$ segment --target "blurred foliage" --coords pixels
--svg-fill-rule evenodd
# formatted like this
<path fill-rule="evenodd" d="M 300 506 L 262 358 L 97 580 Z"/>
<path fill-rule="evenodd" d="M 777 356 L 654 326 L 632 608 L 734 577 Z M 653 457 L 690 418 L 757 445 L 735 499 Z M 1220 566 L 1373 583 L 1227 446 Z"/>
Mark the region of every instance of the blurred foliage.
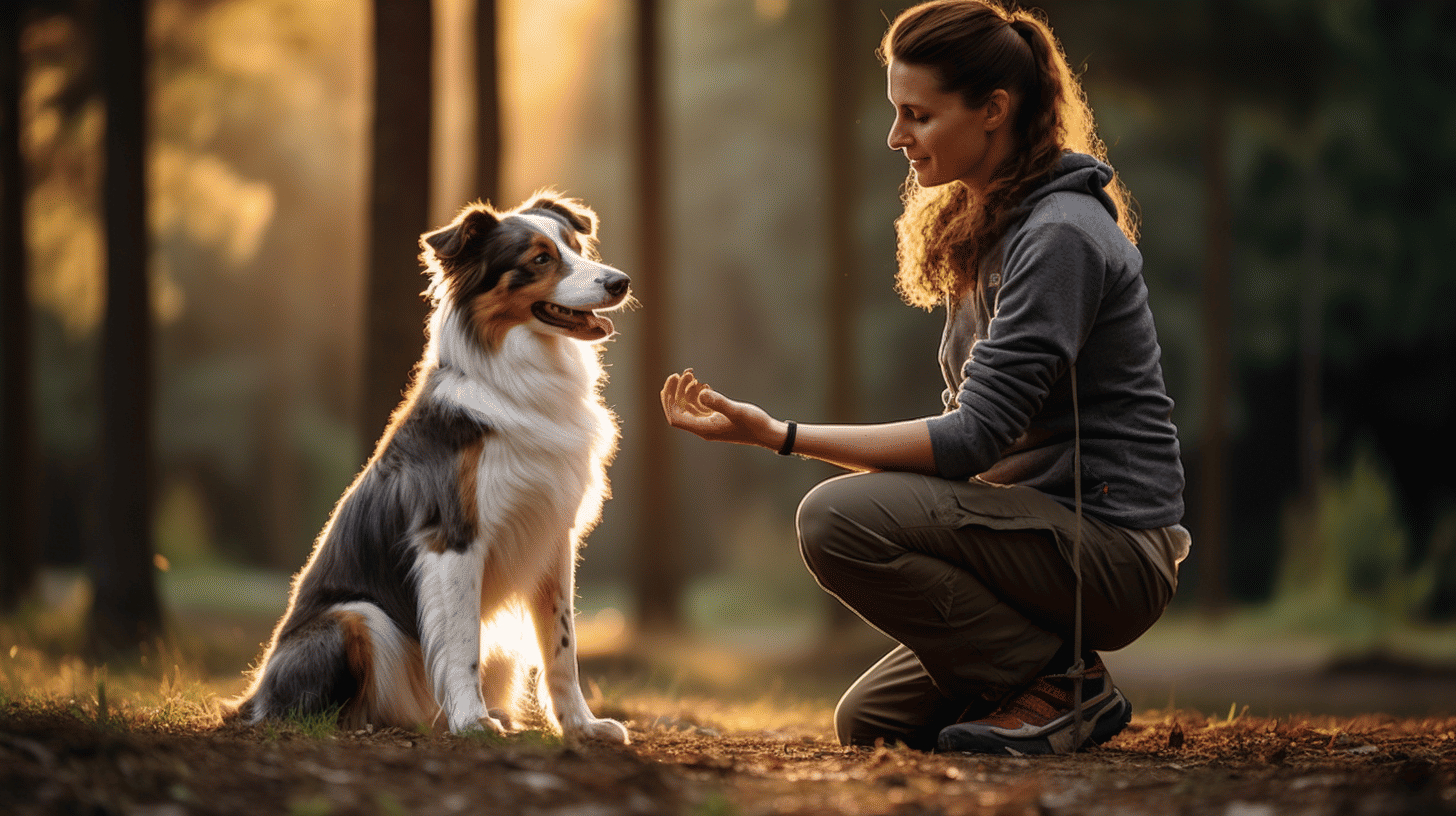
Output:
<path fill-rule="evenodd" d="M 1236 378 L 1230 503 L 1230 588 L 1245 601 L 1266 597 L 1276 588 L 1286 509 L 1297 491 L 1297 373 L 1302 298 L 1319 298 L 1327 460 L 1326 514 L 1322 551 L 1362 577 L 1345 590 L 1405 594 L 1405 608 L 1433 617 L 1456 612 L 1456 481 L 1428 457 L 1451 448 L 1456 402 L 1456 275 L 1445 246 L 1456 220 L 1456 19 L 1453 3 L 1285 0 L 1077 3 L 1043 3 L 1085 83 L 1112 157 L 1142 207 L 1145 267 L 1187 461 L 1199 459 L 1204 168 L 1199 152 L 1210 92 L 1227 99 L 1233 220 Z M 152 215 L 158 344 L 159 544 L 178 564 L 210 554 L 293 570 L 379 432 L 356 421 L 367 92 L 367 5 L 353 0 L 152 0 Z M 865 421 L 923 416 L 939 410 L 938 319 L 900 305 L 892 291 L 893 231 L 904 161 L 883 146 L 890 115 L 873 47 L 901 3 L 835 2 L 855 19 L 856 43 L 828 42 L 824 0 L 665 2 L 670 299 L 642 307 L 671 312 L 671 365 L 694 368 L 723 392 L 806 422 L 825 416 L 827 323 L 854 319 L 863 386 L 856 410 Z M 35 307 L 48 557 L 73 561 L 86 530 L 96 432 L 96 326 L 103 294 L 96 200 L 103 115 L 96 100 L 87 2 L 38 2 L 24 36 L 28 223 Z M 602 217 L 602 255 L 630 273 L 635 219 L 628 92 L 631 5 L 624 0 L 501 2 L 507 206 L 546 184 L 588 200 Z M 715 574 L 764 576 L 763 603 L 793 612 L 793 594 L 819 595 L 795 554 L 790 521 L 798 499 L 828 468 L 675 436 L 687 547 L 712 599 Z M 632 439 L 643 423 L 660 422 L 654 395 L 665 373 L 634 370 L 639 312 L 618 319 L 606 396 L 624 425 L 611 502 L 581 568 L 584 582 L 619 581 L 644 484 Z M 849 48 L 862 55 L 854 138 L 856 270 L 826 270 L 825 166 L 826 49 Z M 470 136 L 444 127 L 437 168 L 469 166 Z M 825 313 L 828 286 L 856 287 L 859 315 Z M 455 100 L 466 69 L 445 64 L 442 94 Z M 1197 587 L 1197 518 L 1189 514 L 1196 541 L 1185 585 Z M 453 177 L 434 186 L 472 199 Z"/>
<path fill-rule="evenodd" d="M 1424 558 L 1442 517 L 1456 509 L 1456 481 L 1428 462 L 1429 453 L 1456 447 L 1450 420 L 1456 409 L 1456 319 L 1445 305 L 1456 299 L 1456 280 L 1445 239 L 1456 222 L 1456 193 L 1440 180 L 1456 177 L 1456 109 L 1450 77 L 1456 73 L 1456 7 L 1445 3 L 1344 2 L 1274 6 L 1275 12 L 1299 22 L 1324 56 L 1319 81 L 1310 98 L 1287 109 L 1259 110 L 1251 120 L 1237 177 L 1243 200 L 1235 227 L 1241 258 L 1239 266 L 1240 356 L 1245 384 L 1242 472 L 1256 476 L 1238 498 L 1252 511 L 1242 535 L 1265 544 L 1273 527 L 1264 522 L 1289 495 L 1292 460 L 1276 464 L 1258 479 L 1258 466 L 1270 467 L 1270 447 L 1293 436 L 1291 388 L 1299 346 L 1299 300 L 1312 285 L 1321 303 L 1324 400 L 1331 465 L 1354 461 L 1359 440 L 1369 440 L 1393 477 L 1392 511 L 1410 528 L 1409 559 Z M 1262 524 L 1263 535 L 1247 528 Z"/>
<path fill-rule="evenodd" d="M 1310 621 L 1344 620 L 1344 627 L 1378 631 L 1409 619 L 1429 592 L 1428 571 L 1407 572 L 1409 537 L 1395 505 L 1395 494 L 1388 474 L 1368 445 L 1362 447 L 1345 473 L 1322 479 L 1314 517 L 1292 510 L 1286 522 L 1286 536 L 1292 539 L 1312 537 L 1320 546 L 1293 550 L 1282 564 L 1277 601 Z"/>

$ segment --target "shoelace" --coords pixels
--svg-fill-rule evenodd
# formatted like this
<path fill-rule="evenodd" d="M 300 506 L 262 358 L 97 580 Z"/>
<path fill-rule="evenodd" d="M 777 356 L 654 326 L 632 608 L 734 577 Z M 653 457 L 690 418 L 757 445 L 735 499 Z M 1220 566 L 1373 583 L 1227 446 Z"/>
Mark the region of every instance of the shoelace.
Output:
<path fill-rule="evenodd" d="M 1080 556 L 1082 534 L 1083 508 L 1079 409 L 1076 366 L 1074 361 L 1070 367 L 1070 381 L 1074 423 L 1074 454 L 1073 459 L 1076 526 L 1073 544 L 1073 568 L 1075 580 L 1074 617 L 1074 663 L 1067 673 L 1073 680 L 1072 696 L 1073 718 L 1072 752 L 1080 751 L 1083 735 L 1083 680 L 1086 674 L 1086 667 L 1082 658 L 1083 590 Z"/>
<path fill-rule="evenodd" d="M 1069 693 L 1046 681 L 1039 679 L 1029 687 L 1009 700 L 984 722 L 997 727 L 1016 727 L 1022 724 L 1043 725 L 1061 716 L 1073 707 L 1073 701 Z"/>

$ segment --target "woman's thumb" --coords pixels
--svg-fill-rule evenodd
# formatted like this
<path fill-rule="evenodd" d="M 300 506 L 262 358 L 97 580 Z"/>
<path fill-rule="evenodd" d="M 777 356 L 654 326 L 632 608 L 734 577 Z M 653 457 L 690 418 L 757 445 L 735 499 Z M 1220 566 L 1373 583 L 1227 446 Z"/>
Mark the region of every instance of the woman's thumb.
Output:
<path fill-rule="evenodd" d="M 700 400 L 705 406 L 714 410 L 719 410 L 731 404 L 730 400 L 707 386 L 700 394 Z"/>

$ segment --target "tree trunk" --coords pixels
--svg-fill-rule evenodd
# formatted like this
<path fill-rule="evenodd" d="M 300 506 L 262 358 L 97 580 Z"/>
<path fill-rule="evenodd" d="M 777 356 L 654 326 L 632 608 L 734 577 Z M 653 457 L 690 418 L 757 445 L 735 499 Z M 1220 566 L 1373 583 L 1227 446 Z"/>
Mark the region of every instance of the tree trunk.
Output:
<path fill-rule="evenodd" d="M 0 516 L 8 529 L 0 542 L 0 613 L 13 612 L 33 590 L 38 566 L 36 466 L 31 353 L 31 328 L 24 234 L 24 201 L 25 189 L 19 139 L 21 74 L 20 39 L 24 4 L 18 0 L 0 4 L 0 356 L 0 444 L 0 461 L 7 462 L 13 476 L 9 487 L 0 491 Z"/>
<path fill-rule="evenodd" d="M 100 4 L 101 74 L 106 107 L 104 206 L 106 226 L 107 286 L 102 357 L 102 416 L 101 531 L 92 541 L 89 562 L 94 591 L 90 620 L 90 645 L 96 654 L 130 655 L 162 634 L 161 612 L 153 572 L 151 500 L 152 480 L 152 361 L 146 193 L 146 5 L 144 0 L 113 0 Z"/>
<path fill-rule="evenodd" d="M 1298 411 L 1295 438 L 1298 446 L 1299 480 L 1293 515 L 1294 526 L 1285 536 L 1286 551 L 1280 559 L 1280 594 L 1286 595 L 1310 588 L 1312 579 L 1322 576 L 1324 556 L 1320 518 L 1320 482 L 1324 467 L 1322 372 L 1323 329 L 1322 325 L 1325 229 L 1323 213 L 1323 184 L 1320 167 L 1310 168 L 1301 269 L 1298 380 Z"/>
<path fill-rule="evenodd" d="M 1228 604 L 1226 567 L 1228 407 L 1230 399 L 1232 328 L 1231 323 L 1230 226 L 1227 156 L 1227 105 L 1223 89 L 1210 85 L 1206 107 L 1208 120 L 1204 140 L 1205 222 L 1206 261 L 1203 304 L 1203 345 L 1207 356 L 1204 368 L 1204 404 L 1201 452 L 1198 543 L 1200 605 L 1206 614 L 1220 615 Z"/>
<path fill-rule="evenodd" d="M 428 229 L 430 177 L 432 70 L 432 21 L 430 0 L 378 0 L 373 4 L 375 76 L 369 224 L 369 254 L 365 302 L 365 342 L 361 429 L 367 440 L 377 440 L 409 384 L 412 369 L 422 353 L 427 306 L 421 294 L 425 284 L 418 264 L 419 236 Z"/>
<path fill-rule="evenodd" d="M 635 544 L 634 594 L 638 627 L 646 632 L 673 632 L 681 629 L 685 578 L 682 559 L 682 538 L 677 520 L 678 505 L 671 443 L 666 423 L 655 418 L 660 410 L 659 382 L 666 375 L 671 297 L 664 272 L 663 255 L 664 188 L 662 92 L 659 66 L 661 14 L 657 0 L 638 0 L 634 68 L 635 121 L 638 125 L 634 157 L 638 188 L 637 269 L 632 273 L 635 296 L 644 304 L 638 365 L 642 380 L 639 389 L 642 423 L 637 439 L 643 458 L 638 489 L 638 529 Z"/>
<path fill-rule="evenodd" d="M 852 46 L 856 41 L 852 3 L 825 3 L 827 80 L 827 115 L 825 123 L 827 252 L 828 267 L 825 282 L 825 312 L 828 347 L 828 376 L 826 398 L 829 422 L 847 424 L 859 421 L 859 379 L 856 330 L 860 323 L 858 311 L 859 270 L 856 263 L 854 215 L 857 186 L 857 166 L 853 154 L 853 131 L 857 98 L 856 65 L 863 55 Z M 858 616 L 832 595 L 826 595 L 829 634 L 843 633 L 862 624 Z"/>
<path fill-rule="evenodd" d="M 476 17 L 476 145 L 476 196 L 487 203 L 500 204 L 501 150 L 501 134 L 498 66 L 498 26 L 497 5 L 495 0 L 477 0 Z"/>

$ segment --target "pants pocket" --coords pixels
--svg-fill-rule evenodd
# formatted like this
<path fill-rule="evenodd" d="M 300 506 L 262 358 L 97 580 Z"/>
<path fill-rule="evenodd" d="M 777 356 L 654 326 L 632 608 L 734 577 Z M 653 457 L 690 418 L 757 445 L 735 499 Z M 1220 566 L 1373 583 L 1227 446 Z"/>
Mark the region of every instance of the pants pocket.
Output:
<path fill-rule="evenodd" d="M 922 599 L 939 615 L 940 623 L 950 623 L 955 604 L 954 567 L 938 559 L 916 553 L 906 553 L 887 563 L 903 583 L 910 596 Z"/>

